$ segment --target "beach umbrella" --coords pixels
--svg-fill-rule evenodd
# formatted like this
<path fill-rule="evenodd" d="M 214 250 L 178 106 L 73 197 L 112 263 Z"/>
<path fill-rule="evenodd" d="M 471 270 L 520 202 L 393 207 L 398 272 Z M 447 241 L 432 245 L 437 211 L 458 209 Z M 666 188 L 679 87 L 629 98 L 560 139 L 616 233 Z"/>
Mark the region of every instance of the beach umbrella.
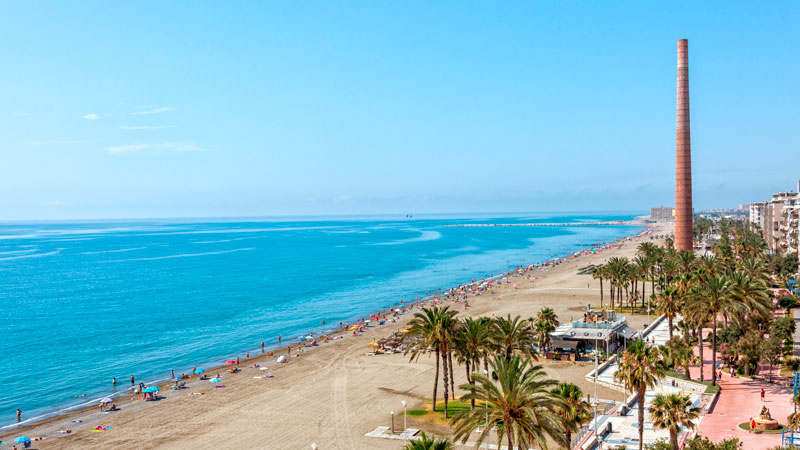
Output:
<path fill-rule="evenodd" d="M 236 364 L 236 361 L 232 360 L 227 360 L 229 361 L 226 361 L 225 365 L 231 365 Z"/>
<path fill-rule="evenodd" d="M 106 397 L 102 399 L 101 398 L 100 403 L 112 403 L 113 401 L 110 397 Z"/>
<path fill-rule="evenodd" d="M 181 378 L 177 377 L 176 377 L 171 380 L 177 382 L 182 380 Z"/>
<path fill-rule="evenodd" d="M 149 393 L 156 392 L 160 390 L 159 387 L 155 386 L 151 386 L 142 390 L 143 393 Z"/>
<path fill-rule="evenodd" d="M 204 372 L 204 369 L 200 368 L 198 368 L 194 370 L 195 375 L 196 374 L 199 374 Z"/>
<path fill-rule="evenodd" d="M 221 381 L 222 380 L 218 377 L 215 377 L 209 380 L 209 381 L 213 383 L 217 383 Z"/>
<path fill-rule="evenodd" d="M 379 345 L 378 343 L 373 341 L 374 342 L 369 343 L 368 346 L 369 347 L 376 348 L 380 347 L 380 343 Z"/>
<path fill-rule="evenodd" d="M 16 443 L 23 443 L 30 442 L 31 440 L 29 437 L 25 436 L 21 436 L 14 439 L 15 444 Z"/>
<path fill-rule="evenodd" d="M 263 371 L 268 370 L 268 367 L 263 367 L 259 368 L 259 370 Z"/>

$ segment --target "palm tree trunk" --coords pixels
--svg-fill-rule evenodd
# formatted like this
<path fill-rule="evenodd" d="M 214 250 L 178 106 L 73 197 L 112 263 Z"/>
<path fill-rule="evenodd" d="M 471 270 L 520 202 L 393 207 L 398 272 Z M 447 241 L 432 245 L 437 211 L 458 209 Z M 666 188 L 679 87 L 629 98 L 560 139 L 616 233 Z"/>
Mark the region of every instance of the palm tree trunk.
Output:
<path fill-rule="evenodd" d="M 436 355 L 435 354 L 436 363 L 435 367 L 434 386 L 433 391 L 432 410 L 435 411 L 436 409 L 436 404 L 438 384 L 439 374 L 439 365 L 440 361 L 439 354 L 439 348 L 437 347 L 435 351 Z"/>
<path fill-rule="evenodd" d="M 511 428 L 509 427 L 505 427 L 507 428 L 506 431 L 507 437 L 508 449 L 511 450 L 513 449 L 513 445 Z M 498 448 L 499 450 L 499 445 Z"/>
<path fill-rule="evenodd" d="M 716 386 L 716 353 L 717 349 L 716 344 L 717 317 L 718 315 L 714 314 L 712 322 L 713 322 L 712 329 L 713 334 L 712 337 L 712 386 Z"/>
<path fill-rule="evenodd" d="M 645 389 L 640 389 L 637 396 L 638 416 L 639 447 L 639 450 L 643 450 L 644 415 L 644 409 Z"/>
<path fill-rule="evenodd" d="M 452 358 L 452 352 L 448 344 L 448 363 L 450 370 L 450 380 L 451 392 L 453 400 L 457 399 L 456 398 L 454 388 L 454 375 L 455 371 Z"/>
<path fill-rule="evenodd" d="M 644 421 L 644 406 L 645 394 L 646 388 L 640 388 L 638 394 L 637 398 L 638 412 L 638 421 L 639 443 L 639 450 L 643 450 L 643 443 Z"/>
<path fill-rule="evenodd" d="M 673 448 L 673 450 L 679 450 L 678 442 L 677 437 L 677 429 L 670 427 L 669 433 L 670 435 L 670 442 Z"/>
<path fill-rule="evenodd" d="M 687 362 L 687 363 L 684 367 L 686 379 L 691 381 L 691 379 L 689 363 Z"/>
<path fill-rule="evenodd" d="M 602 309 L 604 302 L 603 280 L 603 279 L 601 276 L 600 279 L 599 277 L 600 283 L 601 305 L 601 309 Z"/>
<path fill-rule="evenodd" d="M 703 336 L 702 323 L 698 328 L 699 351 L 699 357 L 700 361 L 699 364 L 700 372 L 699 370 L 701 384 L 704 380 L 704 368 L 703 345 Z"/>
<path fill-rule="evenodd" d="M 467 380 L 470 385 L 473 385 L 473 379 L 472 381 L 470 369 L 471 364 L 469 360 L 465 360 L 465 367 Z M 475 410 L 475 399 L 471 397 L 471 410 Z"/>
<path fill-rule="evenodd" d="M 673 336 L 673 319 L 672 315 L 668 315 L 668 321 L 669 339 L 671 340 Z"/>
<path fill-rule="evenodd" d="M 445 418 L 449 418 L 448 405 L 449 396 L 448 379 L 448 365 L 445 346 L 444 343 L 440 344 L 441 348 L 440 355 L 442 360 L 444 389 L 444 408 Z"/>

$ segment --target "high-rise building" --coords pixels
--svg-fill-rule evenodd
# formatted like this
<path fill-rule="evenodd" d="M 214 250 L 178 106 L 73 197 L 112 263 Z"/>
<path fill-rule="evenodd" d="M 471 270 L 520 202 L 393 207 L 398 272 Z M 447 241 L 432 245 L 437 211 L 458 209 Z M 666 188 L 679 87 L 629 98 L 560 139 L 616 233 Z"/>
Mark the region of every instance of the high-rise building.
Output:
<path fill-rule="evenodd" d="M 651 208 L 651 212 L 650 217 L 651 220 L 668 220 L 670 221 L 674 219 L 674 215 L 673 208 L 669 207 L 660 206 Z"/>
<path fill-rule="evenodd" d="M 693 250 L 693 224 L 691 161 L 690 112 L 689 103 L 688 41 L 682 38 L 678 43 L 677 76 L 676 140 L 676 174 L 675 197 L 675 234 L 674 245 L 677 250 Z"/>
<path fill-rule="evenodd" d="M 787 191 L 773 194 L 769 201 L 750 204 L 749 222 L 761 226 L 766 244 L 773 253 L 786 255 L 794 253 L 800 255 L 800 192 Z M 800 182 L 797 187 L 800 191 Z"/>

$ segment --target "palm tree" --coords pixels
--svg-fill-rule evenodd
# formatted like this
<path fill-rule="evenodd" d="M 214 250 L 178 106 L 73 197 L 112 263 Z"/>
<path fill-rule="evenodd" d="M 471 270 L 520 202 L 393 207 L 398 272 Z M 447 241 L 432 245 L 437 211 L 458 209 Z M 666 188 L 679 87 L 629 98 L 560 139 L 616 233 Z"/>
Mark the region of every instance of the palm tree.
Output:
<path fill-rule="evenodd" d="M 520 448 L 529 448 L 535 444 L 543 449 L 548 449 L 548 437 L 560 445 L 565 445 L 563 422 L 555 411 L 566 406 L 563 399 L 548 390 L 557 384 L 555 380 L 545 379 L 546 374 L 541 366 L 531 366 L 529 360 L 520 360 L 516 355 L 507 360 L 503 355 L 498 355 L 489 363 L 497 378 L 496 384 L 488 377 L 477 372 L 472 375 L 475 384 L 466 384 L 459 387 L 469 392 L 462 398 L 473 399 L 488 406 L 484 409 L 478 408 L 473 410 L 465 409 L 456 412 L 450 422 L 454 429 L 454 439 L 465 444 L 477 427 L 483 429 L 476 444 L 477 449 L 489 436 L 490 430 L 494 428 L 498 430 L 498 438 L 505 436 L 509 450 L 513 448 L 515 443 Z"/>
<path fill-rule="evenodd" d="M 667 286 L 664 290 L 660 292 L 657 298 L 658 306 L 659 311 L 667 317 L 668 321 L 669 338 L 673 338 L 673 321 L 680 311 L 682 307 L 679 290 L 671 286 Z"/>
<path fill-rule="evenodd" d="M 490 349 L 491 343 L 489 322 L 481 319 L 466 318 L 461 323 L 456 334 L 454 343 L 457 359 L 461 363 L 465 364 L 468 383 L 474 384 L 471 375 L 471 371 L 478 371 L 478 367 L 481 359 L 485 356 Z M 474 399 L 470 407 L 474 409 Z"/>
<path fill-rule="evenodd" d="M 571 383 L 561 382 L 552 392 L 561 397 L 565 403 L 564 407 L 558 409 L 557 413 L 560 417 L 564 426 L 565 439 L 568 445 L 571 445 L 572 437 L 572 433 L 578 430 L 591 419 L 590 405 L 582 399 L 583 393 L 579 387 Z"/>
<path fill-rule="evenodd" d="M 557 316 L 553 309 L 549 307 L 544 307 L 540 309 L 537 315 L 536 320 L 545 323 L 546 325 L 554 330 L 560 324 Z"/>
<path fill-rule="evenodd" d="M 685 274 L 691 272 L 695 264 L 696 258 L 694 251 L 690 250 L 683 250 L 678 253 L 678 260 L 681 273 Z"/>
<path fill-rule="evenodd" d="M 685 304 L 682 312 L 684 317 L 683 319 L 687 325 L 691 324 L 696 330 L 696 334 L 698 338 L 699 358 L 699 378 L 701 382 L 704 381 L 704 352 L 703 329 L 708 320 L 709 313 L 707 305 L 701 301 L 692 301 L 696 296 L 694 288 L 689 293 L 689 300 Z"/>
<path fill-rule="evenodd" d="M 693 309 L 701 310 L 705 309 L 706 315 L 712 319 L 712 372 L 716 364 L 717 342 L 717 334 L 718 314 L 733 312 L 742 309 L 742 305 L 735 301 L 731 294 L 731 284 L 729 279 L 725 275 L 710 277 L 702 287 L 690 293 L 689 301 Z M 712 385 L 716 385 L 716 376 L 712 376 Z M 701 368 L 703 363 L 701 360 Z"/>
<path fill-rule="evenodd" d="M 531 358 L 536 359 L 537 355 L 533 347 L 536 338 L 530 328 L 528 321 L 523 319 L 519 315 L 512 319 L 509 314 L 506 318 L 499 317 L 495 319 L 492 334 L 492 340 L 496 351 L 500 353 L 508 362 L 515 355 L 523 355 Z"/>
<path fill-rule="evenodd" d="M 435 366 L 434 381 L 432 405 L 435 412 L 436 406 L 441 352 L 442 346 L 441 342 L 442 336 L 441 324 L 443 317 L 448 316 L 451 318 L 458 313 L 449 309 L 449 306 L 441 307 L 424 308 L 420 311 L 416 312 L 409 324 L 409 330 L 407 334 L 410 338 L 408 346 L 405 351 L 405 354 L 411 353 L 410 361 L 417 361 L 421 355 L 433 351 L 435 354 Z M 447 397 L 447 384 L 445 379 L 445 394 Z M 442 358 L 446 369 L 446 359 Z"/>
<path fill-rule="evenodd" d="M 664 377 L 665 369 L 659 353 L 655 347 L 647 345 L 644 340 L 638 339 L 628 346 L 623 354 L 616 373 L 614 375 L 615 380 L 626 386 L 629 391 L 636 394 L 638 406 L 639 438 L 639 449 L 642 450 L 643 446 L 644 418 L 644 403 L 646 390 L 655 386 L 658 380 Z"/>
<path fill-rule="evenodd" d="M 677 436 L 681 428 L 693 429 L 695 425 L 693 421 L 699 417 L 699 408 L 692 406 L 692 401 L 690 397 L 675 393 L 667 395 L 661 394 L 657 395 L 650 407 L 650 416 L 653 421 L 654 428 L 669 430 L 670 440 L 673 450 L 679 450 Z"/>
<path fill-rule="evenodd" d="M 605 272 L 605 265 L 597 265 L 592 271 L 592 278 L 600 281 L 599 288 L 600 286 L 600 293 L 601 309 L 603 306 L 604 302 L 603 281 L 606 275 Z"/>
<path fill-rule="evenodd" d="M 799 428 L 800 430 L 800 412 L 792 412 L 787 418 L 787 423 L 789 427 L 793 433 L 798 431 Z"/>
<path fill-rule="evenodd" d="M 419 440 L 410 440 L 403 448 L 403 450 L 454 450 L 453 442 L 448 439 L 444 438 L 439 439 L 434 436 L 428 437 L 424 431 L 422 431 Z"/>

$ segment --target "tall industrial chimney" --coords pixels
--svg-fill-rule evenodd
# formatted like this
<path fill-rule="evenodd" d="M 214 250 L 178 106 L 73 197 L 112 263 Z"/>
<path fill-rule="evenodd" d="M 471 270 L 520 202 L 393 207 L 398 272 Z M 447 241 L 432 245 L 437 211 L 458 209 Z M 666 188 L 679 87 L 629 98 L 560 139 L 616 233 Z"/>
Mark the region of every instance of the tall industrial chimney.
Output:
<path fill-rule="evenodd" d="M 688 43 L 687 39 L 680 39 L 678 43 L 677 76 L 677 102 L 676 125 L 676 180 L 675 203 L 675 236 L 674 245 L 677 250 L 693 250 L 693 222 L 691 160 L 690 118 L 689 97 L 688 56 Z"/>

